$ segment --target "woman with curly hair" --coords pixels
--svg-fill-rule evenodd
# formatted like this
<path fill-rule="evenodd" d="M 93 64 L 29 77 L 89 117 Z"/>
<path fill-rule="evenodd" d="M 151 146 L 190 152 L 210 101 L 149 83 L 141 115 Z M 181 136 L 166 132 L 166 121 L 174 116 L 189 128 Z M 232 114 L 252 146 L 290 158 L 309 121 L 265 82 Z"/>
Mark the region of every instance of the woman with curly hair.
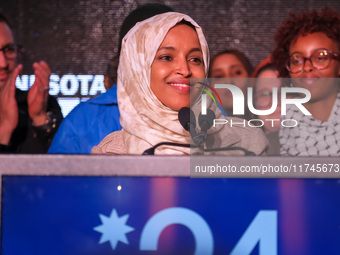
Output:
<path fill-rule="evenodd" d="M 311 97 L 309 101 L 303 105 L 312 115 L 305 115 L 294 105 L 287 105 L 287 114 L 281 117 L 284 119 L 294 119 L 299 123 L 295 128 L 280 128 L 281 155 L 289 155 L 312 156 L 316 155 L 325 156 L 331 156 L 340 155 L 340 97 L 338 77 L 340 76 L 340 15 L 337 11 L 327 8 L 318 11 L 316 10 L 305 11 L 298 14 L 292 13 L 278 28 L 275 38 L 276 46 L 272 55 L 273 61 L 279 72 L 280 77 L 284 78 L 288 78 L 291 86 L 304 88 L 310 91 Z"/>

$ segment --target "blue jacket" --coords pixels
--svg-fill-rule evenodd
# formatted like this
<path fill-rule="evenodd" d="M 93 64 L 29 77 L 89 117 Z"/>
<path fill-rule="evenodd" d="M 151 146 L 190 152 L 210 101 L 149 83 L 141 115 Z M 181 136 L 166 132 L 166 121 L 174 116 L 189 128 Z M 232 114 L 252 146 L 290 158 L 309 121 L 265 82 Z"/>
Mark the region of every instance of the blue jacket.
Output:
<path fill-rule="evenodd" d="M 105 93 L 98 96 L 85 102 L 82 102 L 73 109 L 62 122 L 56 134 L 48 151 L 48 153 L 57 154 L 90 154 L 92 147 L 99 144 L 102 139 L 110 133 L 122 129 L 119 120 L 120 114 L 119 114 L 117 98 L 117 86 L 115 85 Z"/>

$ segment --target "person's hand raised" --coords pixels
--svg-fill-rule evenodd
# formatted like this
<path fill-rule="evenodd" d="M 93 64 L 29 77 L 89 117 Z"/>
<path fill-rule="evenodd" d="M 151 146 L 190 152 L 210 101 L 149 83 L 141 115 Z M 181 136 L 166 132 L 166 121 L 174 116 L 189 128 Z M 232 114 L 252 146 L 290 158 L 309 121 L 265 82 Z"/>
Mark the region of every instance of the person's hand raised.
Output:
<path fill-rule="evenodd" d="M 32 121 L 34 126 L 40 126 L 45 124 L 47 119 L 47 114 L 46 110 L 49 91 L 49 78 L 51 74 L 51 71 L 47 63 L 41 60 L 38 64 L 36 61 L 33 65 L 35 77 L 35 81 L 29 91 L 28 96 L 28 109 L 29 115 Z"/>
<path fill-rule="evenodd" d="M 22 69 L 22 65 L 18 65 L 13 71 L 10 76 L 10 77 L 0 90 L 0 144 L 8 145 L 14 130 L 18 124 L 18 108 L 15 96 L 15 85 L 16 79 L 18 75 Z"/>

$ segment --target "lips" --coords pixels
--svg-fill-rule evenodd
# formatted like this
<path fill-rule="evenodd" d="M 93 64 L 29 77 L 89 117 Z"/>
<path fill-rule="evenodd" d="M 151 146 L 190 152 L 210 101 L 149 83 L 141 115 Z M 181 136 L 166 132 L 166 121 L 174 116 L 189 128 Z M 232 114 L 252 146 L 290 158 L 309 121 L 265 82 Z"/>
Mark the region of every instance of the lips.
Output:
<path fill-rule="evenodd" d="M 181 81 L 173 81 L 166 83 L 171 86 L 176 90 L 180 92 L 184 92 L 185 93 L 190 92 L 190 81 L 185 80 Z"/>
<path fill-rule="evenodd" d="M 7 78 L 9 74 L 6 72 L 0 72 L 0 80 L 2 80 L 7 79 Z"/>
<path fill-rule="evenodd" d="M 307 85 L 315 83 L 319 78 L 303 78 L 302 81 L 304 84 L 309 84 Z"/>
<path fill-rule="evenodd" d="M 303 77 L 299 79 L 301 83 L 302 82 L 304 84 L 309 85 L 314 83 L 319 80 L 319 77 L 318 77 L 314 75 L 308 75 L 305 77 Z"/>

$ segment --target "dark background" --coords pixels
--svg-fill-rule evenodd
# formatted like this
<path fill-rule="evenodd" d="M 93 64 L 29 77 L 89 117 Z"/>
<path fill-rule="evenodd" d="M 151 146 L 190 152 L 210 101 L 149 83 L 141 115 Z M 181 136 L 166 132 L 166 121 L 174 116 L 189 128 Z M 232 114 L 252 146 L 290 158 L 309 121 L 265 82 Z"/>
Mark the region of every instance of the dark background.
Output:
<path fill-rule="evenodd" d="M 139 5 L 151 2 L 157 2 L 167 4 L 179 12 L 186 13 L 201 25 L 210 47 L 211 55 L 228 48 L 236 48 L 246 53 L 254 67 L 271 52 L 273 37 L 276 27 L 287 16 L 289 11 L 300 11 L 313 8 L 321 8 L 327 6 L 340 10 L 340 0 L 333 0 L 324 2 L 317 0 L 304 1 L 278 0 L 249 1 L 243 0 L 226 1 L 218 0 L 189 0 L 156 1 L 144 0 L 136 1 L 106 0 L 1 0 L 0 9 L 11 19 L 17 34 L 18 42 L 25 47 L 23 59 L 24 68 L 23 75 L 32 73 L 31 65 L 33 61 L 44 60 L 50 64 L 52 71 L 59 75 L 70 73 L 77 74 L 105 74 L 108 59 L 112 58 L 117 52 L 118 44 L 118 32 L 125 17 Z"/>

